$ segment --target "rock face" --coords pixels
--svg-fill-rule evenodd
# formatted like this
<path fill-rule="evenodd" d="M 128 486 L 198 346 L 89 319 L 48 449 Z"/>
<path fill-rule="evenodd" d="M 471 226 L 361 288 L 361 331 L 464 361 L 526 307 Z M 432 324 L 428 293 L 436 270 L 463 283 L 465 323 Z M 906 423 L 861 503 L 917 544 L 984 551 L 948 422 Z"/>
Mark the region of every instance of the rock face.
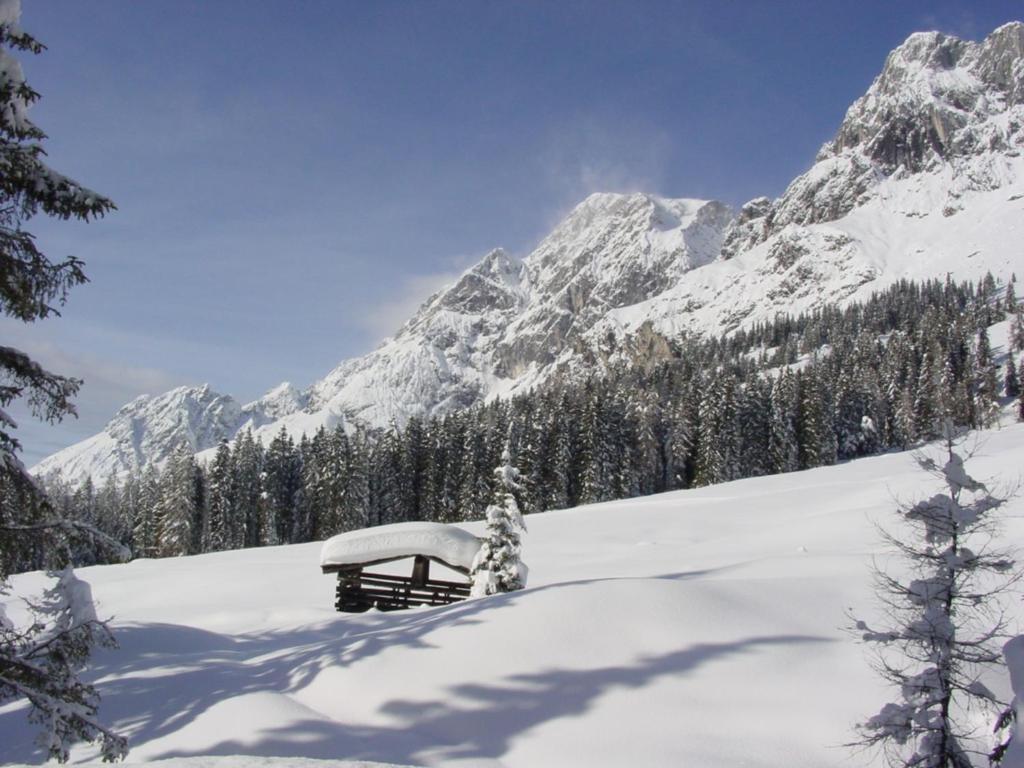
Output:
<path fill-rule="evenodd" d="M 795 179 L 782 197 L 766 208 L 762 199 L 756 201 L 760 215 L 741 216 L 725 245 L 728 253 L 744 251 L 790 224 L 810 224 L 836 220 L 870 199 L 884 180 L 893 176 L 937 171 L 948 165 L 955 170 L 962 188 L 950 190 L 951 196 L 965 188 L 985 190 L 1004 186 L 1001 158 L 1017 156 L 1024 145 L 1024 23 L 1012 22 L 997 29 L 980 44 L 935 32 L 914 33 L 888 56 L 883 69 L 865 94 L 851 105 L 834 139 L 822 147 L 811 171 Z"/>
<path fill-rule="evenodd" d="M 612 308 L 629 306 L 657 295 L 675 284 L 684 272 L 715 260 L 733 215 L 724 204 L 693 200 L 669 200 L 638 194 L 594 194 L 578 206 L 524 261 L 517 260 L 500 250 L 493 251 L 449 288 L 433 296 L 397 334 L 368 356 L 344 362 L 310 389 L 310 408 L 334 411 L 374 425 L 402 422 L 412 415 L 426 416 L 468 406 L 486 396 L 515 387 L 523 379 L 536 377 L 580 341 Z"/>
<path fill-rule="evenodd" d="M 90 476 L 97 482 L 105 481 L 111 474 L 141 467 L 150 462 L 163 463 L 183 440 L 198 450 L 216 445 L 222 435 L 229 434 L 238 426 L 242 418 L 242 409 L 233 398 L 213 392 L 208 386 L 196 387 L 181 387 L 158 396 L 140 396 L 121 408 L 101 433 L 65 449 L 43 461 L 35 470 L 41 473 L 56 470 L 69 479 L 75 480 Z"/>
<path fill-rule="evenodd" d="M 1024 158 L 1024 24 L 1005 24 L 980 44 L 936 33 L 917 33 L 890 54 L 869 91 L 851 106 L 834 139 L 822 147 L 811 169 L 793 181 L 780 199 L 756 198 L 734 213 L 723 203 L 635 194 L 595 194 L 583 201 L 524 260 L 495 249 L 446 289 L 431 297 L 397 334 L 367 356 L 345 361 L 304 392 L 285 384 L 245 407 L 203 388 L 138 399 L 118 413 L 104 433 L 49 457 L 35 471 L 96 478 L 163 460 L 182 438 L 200 452 L 248 427 L 265 442 L 283 427 L 296 436 L 341 423 L 386 424 L 450 411 L 526 389 L 560 371 L 605 364 L 625 348 L 639 364 L 651 364 L 679 332 L 722 333 L 785 312 L 796 313 L 829 303 L 862 298 L 896 280 L 941 277 L 976 279 L 988 269 L 1002 278 L 1024 269 Z"/>

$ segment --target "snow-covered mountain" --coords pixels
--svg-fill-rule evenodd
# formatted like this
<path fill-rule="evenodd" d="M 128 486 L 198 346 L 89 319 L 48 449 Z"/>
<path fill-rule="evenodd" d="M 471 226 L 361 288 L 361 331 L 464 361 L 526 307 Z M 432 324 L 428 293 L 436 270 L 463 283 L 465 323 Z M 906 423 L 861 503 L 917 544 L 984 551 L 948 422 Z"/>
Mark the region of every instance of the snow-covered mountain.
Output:
<path fill-rule="evenodd" d="M 139 399 L 123 408 L 103 433 L 46 458 L 34 470 L 97 478 L 163 459 L 184 438 L 200 452 L 250 426 L 264 442 L 283 427 L 296 435 L 347 421 L 376 425 L 444 412 L 528 388 L 559 371 L 572 369 L 611 339 L 622 342 L 641 333 L 655 339 L 690 332 L 722 333 L 782 312 L 799 312 L 827 303 L 862 298 L 896 280 L 951 276 L 976 279 L 987 270 L 1003 278 L 1024 269 L 1024 156 L 1024 23 L 1001 26 L 980 44 L 933 32 L 915 34 L 890 54 L 869 91 L 851 106 L 834 139 L 821 148 L 814 164 L 775 201 L 758 197 L 735 212 L 720 202 L 662 198 L 646 194 L 595 194 L 583 201 L 523 260 L 497 249 L 424 304 L 400 330 L 369 355 L 345 361 L 303 393 L 285 384 L 245 407 L 204 387 Z"/>

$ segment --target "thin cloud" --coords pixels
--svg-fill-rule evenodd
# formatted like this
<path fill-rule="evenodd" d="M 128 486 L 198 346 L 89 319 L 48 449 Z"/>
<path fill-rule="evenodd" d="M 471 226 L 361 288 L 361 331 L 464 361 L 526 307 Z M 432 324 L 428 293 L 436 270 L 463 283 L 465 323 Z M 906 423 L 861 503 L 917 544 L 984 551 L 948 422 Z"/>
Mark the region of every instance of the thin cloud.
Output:
<path fill-rule="evenodd" d="M 418 310 L 424 302 L 440 290 L 454 283 L 464 270 L 460 269 L 424 275 L 416 275 L 405 279 L 394 297 L 366 310 L 360 319 L 362 326 L 375 342 L 396 334 L 400 329 Z"/>
<path fill-rule="evenodd" d="M 27 353 L 46 369 L 58 374 L 79 378 L 85 381 L 74 401 L 79 418 L 69 417 L 57 425 L 42 424 L 35 419 L 20 400 L 12 404 L 11 413 L 20 426 L 16 434 L 26 447 L 24 459 L 28 465 L 70 443 L 99 432 L 122 405 L 142 394 L 157 394 L 184 383 L 181 378 L 159 369 L 129 365 L 59 345 L 42 334 L 40 328 L 30 328 L 9 320 L 3 320 L 0 324 L 6 343 Z"/>
<path fill-rule="evenodd" d="M 930 13 L 922 16 L 917 28 L 922 31 L 937 30 L 967 40 L 982 40 L 990 30 L 983 30 L 975 14 L 970 9 L 964 8 L 956 12 L 944 13 L 940 15 Z"/>

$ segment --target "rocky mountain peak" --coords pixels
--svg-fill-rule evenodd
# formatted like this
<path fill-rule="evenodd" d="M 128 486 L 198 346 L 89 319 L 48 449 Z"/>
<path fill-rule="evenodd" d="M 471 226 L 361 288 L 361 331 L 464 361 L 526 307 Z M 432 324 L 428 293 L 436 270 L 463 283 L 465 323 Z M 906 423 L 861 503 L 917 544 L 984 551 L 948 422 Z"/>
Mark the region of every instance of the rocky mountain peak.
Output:
<path fill-rule="evenodd" d="M 839 154 L 848 149 L 858 149 L 888 172 L 900 166 L 915 172 L 954 155 L 975 153 L 986 146 L 975 133 L 963 129 L 980 127 L 980 123 L 1018 103 L 1024 90 L 1024 25 L 1015 23 L 1002 26 L 981 43 L 970 42 L 936 32 L 916 33 L 890 54 L 883 69 L 866 94 L 851 106 L 835 139 L 821 150 L 819 160 Z"/>
<path fill-rule="evenodd" d="M 871 200 L 884 180 L 904 174 L 938 174 L 945 168 L 958 177 L 957 188 L 949 191 L 950 199 L 944 208 L 949 216 L 958 210 L 957 200 L 965 191 L 1000 188 L 1010 181 L 1004 159 L 1018 155 L 1024 147 L 1024 23 L 1014 22 L 998 28 L 982 42 L 967 41 L 938 32 L 915 33 L 891 53 L 867 92 L 850 106 L 834 139 L 822 147 L 812 168 L 793 181 L 782 196 L 766 209 L 744 211 L 729 233 L 722 254 L 727 258 L 754 246 L 789 226 L 834 221 Z"/>
<path fill-rule="evenodd" d="M 462 274 L 455 284 L 440 292 L 426 302 L 423 309 L 405 328 L 412 329 L 421 325 L 423 317 L 441 309 L 464 314 L 475 315 L 494 309 L 502 311 L 512 309 L 520 304 L 521 263 L 509 255 L 502 249 L 498 248 L 491 251 L 479 262 Z"/>

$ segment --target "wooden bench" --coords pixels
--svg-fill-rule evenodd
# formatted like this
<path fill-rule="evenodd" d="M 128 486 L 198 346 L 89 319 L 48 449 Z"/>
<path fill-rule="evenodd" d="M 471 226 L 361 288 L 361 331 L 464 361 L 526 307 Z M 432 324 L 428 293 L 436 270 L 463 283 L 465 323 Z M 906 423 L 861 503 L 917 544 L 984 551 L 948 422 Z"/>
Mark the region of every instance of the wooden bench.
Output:
<path fill-rule="evenodd" d="M 375 607 L 381 611 L 399 610 L 422 605 L 444 605 L 467 599 L 470 594 L 470 583 L 429 578 L 430 561 L 434 560 L 459 572 L 465 570 L 449 563 L 422 555 L 415 555 L 412 573 L 409 577 L 364 571 L 366 567 L 405 558 L 391 558 L 353 565 L 332 565 L 322 566 L 323 573 L 338 573 L 335 608 L 341 612 L 363 612 Z"/>

